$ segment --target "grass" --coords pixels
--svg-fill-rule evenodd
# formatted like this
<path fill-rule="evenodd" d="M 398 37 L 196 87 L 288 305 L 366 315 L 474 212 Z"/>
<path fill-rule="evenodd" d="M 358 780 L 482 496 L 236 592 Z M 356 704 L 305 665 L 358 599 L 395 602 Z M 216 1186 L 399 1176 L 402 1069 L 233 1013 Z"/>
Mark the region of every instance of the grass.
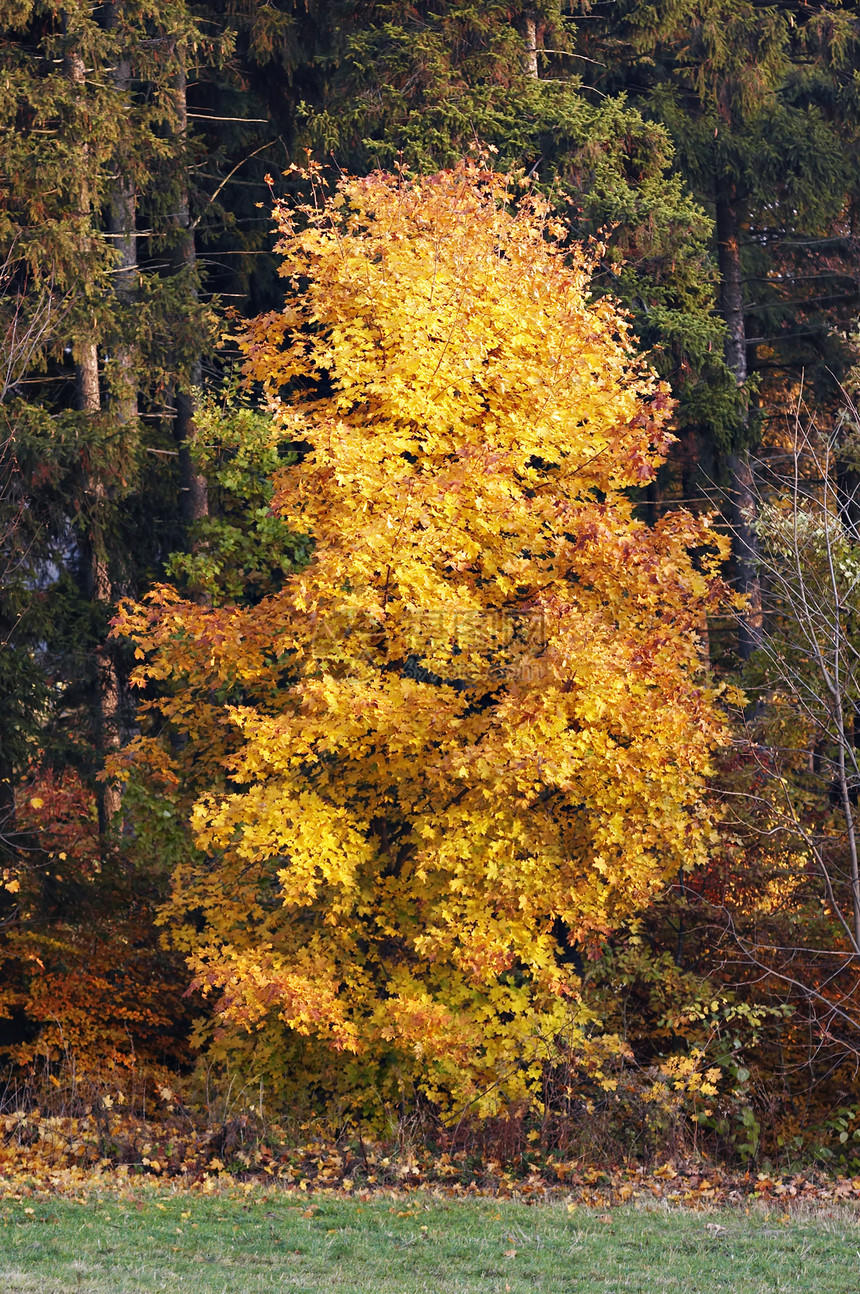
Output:
<path fill-rule="evenodd" d="M 843 1208 L 788 1217 L 766 1210 L 699 1212 L 625 1206 L 606 1214 L 580 1207 L 570 1214 L 563 1203 L 527 1204 L 492 1200 L 444 1200 L 420 1193 L 397 1201 L 388 1197 L 358 1201 L 327 1196 L 307 1197 L 274 1191 L 204 1197 L 148 1191 L 122 1195 L 93 1192 L 80 1202 L 59 1198 L 7 1199 L 0 1203 L 0 1289 L 5 1294 L 147 1294 L 151 1291 L 179 1291 L 183 1294 L 424 1294 L 608 1294 L 612 1291 L 677 1294 L 810 1294 L 852 1294 L 860 1288 L 860 1214 Z"/>

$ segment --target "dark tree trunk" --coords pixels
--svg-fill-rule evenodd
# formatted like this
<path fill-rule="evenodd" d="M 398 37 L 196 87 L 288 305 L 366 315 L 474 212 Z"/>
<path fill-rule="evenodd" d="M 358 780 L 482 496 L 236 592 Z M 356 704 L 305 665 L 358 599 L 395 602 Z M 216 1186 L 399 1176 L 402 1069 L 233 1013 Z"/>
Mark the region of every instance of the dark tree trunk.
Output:
<path fill-rule="evenodd" d="M 201 365 L 199 359 L 192 364 L 185 385 L 178 386 L 175 393 L 175 411 L 174 432 L 178 453 L 181 496 L 180 500 L 181 514 L 187 526 L 208 516 L 207 479 L 196 471 L 191 452 L 195 434 L 195 402 L 194 389 L 200 385 L 202 377 Z M 185 272 L 192 281 L 196 263 L 196 253 L 194 229 L 191 224 L 186 169 L 183 174 L 176 214 L 174 218 L 177 234 L 175 268 L 178 273 Z M 187 88 L 185 71 L 180 69 L 175 82 L 175 98 L 177 125 L 184 142 L 187 137 Z"/>
<path fill-rule="evenodd" d="M 109 503 L 105 486 L 97 470 L 90 469 L 84 483 L 85 505 L 88 515 L 87 551 L 89 595 L 94 602 L 109 606 L 115 601 L 104 534 L 104 515 Z M 109 642 L 100 642 L 94 652 L 95 679 L 96 741 L 103 758 L 120 747 L 121 685 L 114 655 Z M 93 337 L 84 335 L 76 339 L 73 345 L 75 368 L 75 403 L 78 411 L 92 418 L 99 417 L 102 408 L 98 348 Z M 97 794 L 100 833 L 104 836 L 121 807 L 121 792 L 116 784 L 100 783 Z M 92 200 L 87 177 L 87 143 L 82 141 L 78 200 L 79 214 L 85 218 L 92 212 Z M 74 47 L 66 57 L 67 74 L 74 85 L 83 88 L 86 76 L 83 60 Z"/>
<path fill-rule="evenodd" d="M 762 603 L 758 556 L 758 543 L 754 528 L 757 512 L 756 489 L 748 447 L 740 442 L 726 460 L 729 477 L 729 509 L 737 590 L 747 598 L 747 608 L 740 614 L 738 647 L 742 659 L 748 659 L 762 639 Z M 725 358 L 739 388 L 743 388 L 747 380 L 747 349 L 740 253 L 740 216 L 734 193 L 728 191 L 718 196 L 716 203 L 716 227 L 720 276 L 720 308 L 726 323 Z"/>
<path fill-rule="evenodd" d="M 860 542 L 860 473 L 854 461 L 848 461 L 844 455 L 836 464 L 836 473 L 837 495 L 840 515 L 846 538 L 853 544 Z"/>
<path fill-rule="evenodd" d="M 135 186 L 123 159 L 119 157 L 116 177 L 111 187 L 108 211 L 108 228 L 112 246 L 118 255 L 114 281 L 116 294 L 123 315 L 127 319 L 136 297 L 138 277 Z M 138 398 L 134 347 L 121 343 L 116 349 L 111 378 L 111 402 L 116 419 L 122 425 L 134 428 L 138 417 Z M 127 56 L 119 54 L 114 65 L 112 75 L 122 110 L 129 111 L 132 82 L 131 64 Z M 104 27 L 112 32 L 118 27 L 122 14 L 122 3 L 109 3 L 104 6 Z"/>
<path fill-rule="evenodd" d="M 9 856 L 13 853 L 16 834 L 15 771 L 11 761 L 0 751 L 0 860 L 7 864 Z"/>
<path fill-rule="evenodd" d="M 102 640 L 94 650 L 97 745 L 103 758 L 118 750 L 121 744 L 121 685 L 116 661 L 110 643 Z M 89 517 L 87 536 L 89 596 L 96 603 L 109 607 L 117 600 L 111 578 L 103 523 L 105 511 L 109 504 L 104 483 L 96 473 L 90 473 L 85 484 Z M 95 343 L 87 342 L 78 348 L 76 368 L 76 401 L 79 412 L 96 417 L 101 411 L 97 348 Z M 121 793 L 118 785 L 105 782 L 99 784 L 98 795 L 99 828 L 101 835 L 105 836 L 121 807 Z"/>

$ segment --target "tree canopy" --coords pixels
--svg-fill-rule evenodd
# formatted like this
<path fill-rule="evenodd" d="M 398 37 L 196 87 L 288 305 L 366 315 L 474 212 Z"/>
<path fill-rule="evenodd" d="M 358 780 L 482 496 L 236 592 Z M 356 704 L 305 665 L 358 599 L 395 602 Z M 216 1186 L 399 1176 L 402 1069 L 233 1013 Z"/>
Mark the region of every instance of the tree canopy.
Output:
<path fill-rule="evenodd" d="M 668 389 L 636 358 L 626 323 L 609 300 L 590 297 L 588 258 L 565 253 L 565 231 L 541 199 L 500 176 L 467 165 L 420 180 L 382 174 L 342 183 L 311 206 L 278 206 L 287 305 L 253 322 L 244 338 L 247 376 L 263 384 L 272 414 L 302 456 L 279 473 L 273 506 L 290 529 L 313 539 L 309 562 L 252 608 L 207 608 L 164 590 L 122 613 L 119 624 L 145 658 L 135 678 L 167 680 L 172 695 L 157 706 L 186 742 L 180 759 L 207 763 L 211 782 L 191 811 L 200 864 L 179 869 L 170 910 L 200 987 L 219 990 L 218 1014 L 235 1028 L 309 1035 L 356 1054 L 374 1075 L 381 1064 L 445 1102 L 493 1089 L 491 1104 L 538 1079 L 540 1054 L 574 1019 L 577 976 L 566 953 L 588 948 L 641 906 L 683 864 L 704 856 L 709 828 L 702 795 L 710 753 L 722 730 L 702 675 L 698 628 L 720 596 L 719 542 L 703 520 L 675 511 L 653 528 L 635 519 L 626 491 L 651 479 L 670 441 Z M 227 686 L 232 704 L 213 706 L 206 698 Z"/>

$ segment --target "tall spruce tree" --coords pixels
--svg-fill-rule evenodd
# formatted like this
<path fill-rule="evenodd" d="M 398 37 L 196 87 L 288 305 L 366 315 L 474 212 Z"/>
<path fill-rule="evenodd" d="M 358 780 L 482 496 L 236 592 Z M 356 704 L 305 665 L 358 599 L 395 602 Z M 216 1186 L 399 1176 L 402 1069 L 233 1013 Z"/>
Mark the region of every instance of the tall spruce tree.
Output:
<path fill-rule="evenodd" d="M 837 2 L 760 4 L 749 0 L 667 0 L 647 6 L 623 0 L 614 4 L 583 3 L 576 44 L 588 84 L 608 94 L 624 93 L 651 119 L 665 125 L 675 145 L 677 169 L 712 216 L 719 269 L 718 303 L 725 324 L 724 353 L 739 395 L 735 417 L 719 438 L 718 447 L 728 482 L 737 586 L 750 600 L 740 625 L 740 654 L 748 657 L 762 637 L 762 616 L 755 533 L 755 492 L 750 455 L 760 438 L 763 420 L 786 411 L 801 381 L 815 388 L 819 401 L 833 396 L 852 359 L 846 337 L 858 300 L 858 268 L 854 232 L 856 202 L 860 191 L 859 120 L 854 65 L 860 31 L 851 9 Z"/>
<path fill-rule="evenodd" d="M 189 390 L 212 330 L 198 299 L 195 270 L 177 265 L 189 235 L 177 195 L 189 192 L 189 149 L 176 87 L 196 66 L 219 61 L 225 41 L 203 36 L 185 0 L 124 0 L 94 7 L 73 1 L 0 6 L 0 260 L 4 265 L 0 310 L 6 340 L 27 337 L 5 365 L 0 406 L 3 480 L 0 485 L 0 805 L 3 864 L 19 889 L 5 890 L 2 958 L 11 995 L 0 1001 L 0 1015 L 29 1014 L 29 1022 L 4 1031 L 4 1044 L 46 1024 L 34 985 L 39 976 L 66 976 L 89 940 L 109 945 L 140 938 L 140 913 L 150 909 L 159 884 L 152 859 L 130 848 L 120 857 L 120 788 L 99 778 L 105 757 L 119 748 L 129 724 L 122 657 L 107 635 L 118 595 L 142 590 L 182 540 L 181 486 L 169 389 Z M 56 876 L 49 842 L 57 836 L 57 804 L 66 804 L 70 838 L 86 831 L 87 798 L 78 797 L 72 772 L 98 801 L 97 840 Z M 46 783 L 55 818 L 43 831 L 38 824 Z M 40 971 L 25 950 L 37 943 L 43 951 Z M 152 979 L 152 963 L 139 970 Z"/>
<path fill-rule="evenodd" d="M 26 494 L 27 559 L 18 565 L 18 585 L 30 591 L 28 614 L 16 619 L 15 640 L 42 654 L 42 667 L 52 678 L 54 718 L 76 712 L 85 723 L 72 740 L 92 774 L 97 765 L 85 747 L 104 753 L 117 747 L 123 725 L 122 676 L 114 650 L 107 644 L 107 623 L 118 593 L 139 586 L 139 576 L 179 535 L 174 520 L 158 535 L 142 521 L 146 511 L 169 509 L 178 514 L 176 481 L 164 482 L 166 455 L 154 420 L 139 418 L 139 401 L 145 398 L 150 413 L 173 372 L 190 373 L 189 346 L 199 354 L 204 333 L 186 277 L 174 274 L 168 249 L 175 240 L 175 193 L 182 185 L 187 152 L 173 89 L 198 30 L 183 0 L 145 3 L 3 5 L 0 68 L 6 88 L 0 119 L 0 242 L 7 259 L 10 290 L 26 301 L 63 302 L 62 323 L 43 333 L 3 400 L 9 470 L 15 463 L 17 490 Z M 119 808 L 116 790 L 107 785 L 100 790 L 102 829 Z M 44 741 L 53 717 L 50 709 L 31 716 Z M 153 449 L 159 462 L 161 482 L 151 470 Z"/>

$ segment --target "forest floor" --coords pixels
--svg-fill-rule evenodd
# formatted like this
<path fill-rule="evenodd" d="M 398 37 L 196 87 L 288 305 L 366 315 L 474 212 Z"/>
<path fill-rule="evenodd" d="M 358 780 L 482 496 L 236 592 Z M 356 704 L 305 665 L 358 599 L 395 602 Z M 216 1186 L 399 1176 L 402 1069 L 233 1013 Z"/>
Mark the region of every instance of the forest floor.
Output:
<path fill-rule="evenodd" d="M 318 1294 L 424 1294 L 609 1294 L 613 1291 L 646 1294 L 852 1294 L 860 1288 L 860 1211 L 855 1203 L 772 1205 L 760 1201 L 728 1208 L 682 1208 L 662 1200 L 630 1202 L 605 1210 L 560 1199 L 535 1201 L 446 1197 L 425 1188 L 410 1193 L 383 1191 L 355 1199 L 337 1193 L 313 1194 L 257 1182 L 189 1192 L 164 1183 L 126 1183 L 111 1189 L 94 1186 L 72 1195 L 19 1191 L 0 1200 L 0 1289 L 6 1294 L 147 1294 L 151 1291 L 180 1291 L 184 1294 Z"/>

